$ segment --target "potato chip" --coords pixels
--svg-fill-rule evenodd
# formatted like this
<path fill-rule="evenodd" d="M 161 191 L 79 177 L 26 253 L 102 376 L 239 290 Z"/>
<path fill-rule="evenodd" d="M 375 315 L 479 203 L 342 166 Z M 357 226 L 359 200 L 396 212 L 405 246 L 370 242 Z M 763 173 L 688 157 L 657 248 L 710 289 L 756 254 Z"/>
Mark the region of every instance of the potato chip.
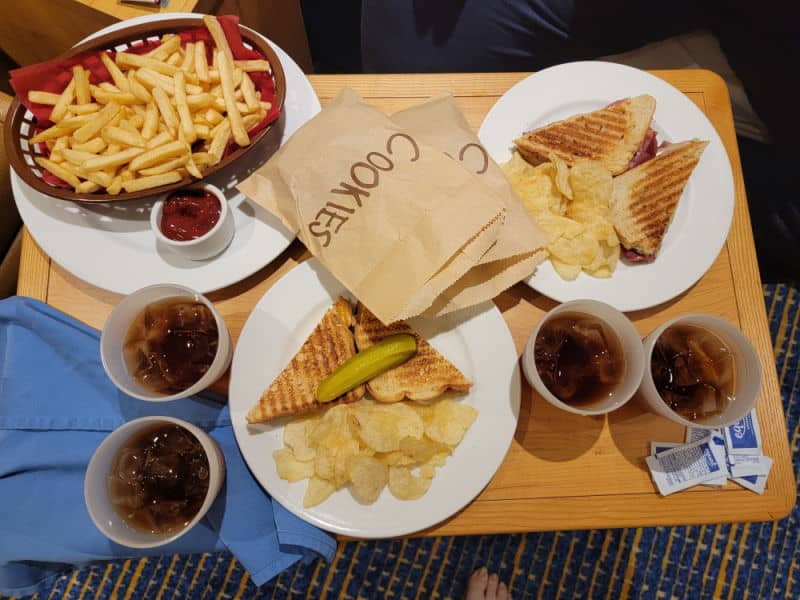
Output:
<path fill-rule="evenodd" d="M 474 421 L 477 415 L 477 410 L 468 404 L 453 400 L 442 400 L 435 405 L 433 418 L 430 424 L 426 426 L 425 433 L 430 439 L 454 447 L 460 443 L 465 433 Z"/>
<path fill-rule="evenodd" d="M 353 456 L 348 460 L 347 471 L 351 485 L 351 490 L 356 499 L 364 503 L 371 503 L 376 501 L 388 481 L 388 467 L 379 460 L 373 457 L 359 456 Z"/>
<path fill-rule="evenodd" d="M 409 466 L 415 464 L 417 461 L 411 456 L 401 451 L 392 451 L 394 452 L 382 453 L 377 453 L 373 456 L 388 466 Z M 403 438 L 407 440 L 412 438 Z"/>
<path fill-rule="evenodd" d="M 564 161 L 552 153 L 549 157 L 550 162 L 555 166 L 555 178 L 554 180 L 556 187 L 562 195 L 571 200 L 573 199 L 573 192 L 570 183 L 570 170 L 568 165 Z"/>
<path fill-rule="evenodd" d="M 328 498 L 336 489 L 334 485 L 329 481 L 315 477 L 310 477 L 303 501 L 304 508 L 309 508 L 318 505 Z"/>
<path fill-rule="evenodd" d="M 375 410 L 384 410 L 391 414 L 395 417 L 399 435 L 401 439 L 407 437 L 418 439 L 421 438 L 424 432 L 424 425 L 421 416 L 416 412 L 406 403 L 394 403 L 381 406 Z"/>
<path fill-rule="evenodd" d="M 314 476 L 315 470 L 313 462 L 300 462 L 288 448 L 283 448 L 273 452 L 273 457 L 279 477 L 290 482 L 294 482 Z"/>
<path fill-rule="evenodd" d="M 419 439 L 411 437 L 404 437 L 400 443 L 400 449 L 403 454 L 411 458 L 414 463 L 424 463 L 430 460 L 433 456 L 441 453 L 445 453 L 449 454 L 451 448 L 445 444 L 434 441 L 426 437 Z"/>
<path fill-rule="evenodd" d="M 574 280 L 583 271 L 597 277 L 611 277 L 619 259 L 619 242 L 610 217 L 613 186 L 612 175 L 601 163 L 586 160 L 578 161 L 570 168 L 554 154 L 550 156 L 551 162 L 532 167 L 517 153 L 502 167 L 511 184 L 536 222 L 548 236 L 547 250 L 555 270 L 564 280 Z"/>
<path fill-rule="evenodd" d="M 395 414 L 379 407 L 361 409 L 354 414 L 358 424 L 358 434 L 364 443 L 378 452 L 391 452 L 399 449 L 400 439 L 407 436 L 401 434 Z"/>
<path fill-rule="evenodd" d="M 335 456 L 333 463 L 333 480 L 337 489 L 347 484 L 349 480 L 348 462 L 351 457 L 358 456 L 363 456 L 368 458 L 369 456 L 361 453 L 359 443 L 354 439 L 346 439 L 336 447 Z"/>
<path fill-rule="evenodd" d="M 613 190 L 613 178 L 611 173 L 603 164 L 596 161 L 582 160 L 577 162 L 571 167 L 569 179 L 575 202 L 584 202 L 600 207 L 609 208 Z"/>
<path fill-rule="evenodd" d="M 284 444 L 292 450 L 296 458 L 301 461 L 310 461 L 314 459 L 315 455 L 315 450 L 309 445 L 308 436 L 309 429 L 314 423 L 313 419 L 305 418 L 291 420 L 284 428 Z"/>
<path fill-rule="evenodd" d="M 419 498 L 427 492 L 431 484 L 431 478 L 419 477 L 412 475 L 409 469 L 405 467 L 391 467 L 389 470 L 389 477 L 388 482 L 391 493 L 400 500 L 413 500 Z"/>

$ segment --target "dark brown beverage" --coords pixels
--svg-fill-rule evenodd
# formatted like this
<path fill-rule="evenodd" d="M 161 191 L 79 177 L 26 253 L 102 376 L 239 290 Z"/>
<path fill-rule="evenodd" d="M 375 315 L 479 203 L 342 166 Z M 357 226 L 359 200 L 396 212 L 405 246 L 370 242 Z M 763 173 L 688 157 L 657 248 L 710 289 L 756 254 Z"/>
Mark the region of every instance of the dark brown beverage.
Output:
<path fill-rule="evenodd" d="M 109 493 L 116 512 L 134 528 L 158 534 L 173 533 L 182 529 L 195 517 L 204 502 L 209 486 L 209 464 L 205 451 L 197 438 L 184 428 L 171 423 L 163 423 L 154 425 L 134 435 L 120 448 L 115 456 L 109 478 Z"/>
<path fill-rule="evenodd" d="M 124 356 L 129 373 L 145 388 L 153 392 L 169 395 L 183 391 L 198 381 L 206 372 L 216 356 L 218 344 L 218 332 L 215 317 L 205 304 L 186 297 L 174 297 L 158 301 L 145 307 L 130 325 L 124 342 Z"/>
<path fill-rule="evenodd" d="M 668 328 L 660 336 L 654 345 L 651 361 L 651 370 L 656 389 L 672 410 L 687 420 L 700 421 L 722 414 L 734 399 L 735 389 L 735 368 L 733 355 L 721 339 L 704 328 L 686 324 L 679 324 Z"/>
<path fill-rule="evenodd" d="M 620 340 L 607 324 L 593 316 L 582 313 L 561 313 L 547 320 L 540 329 L 535 341 L 534 352 L 536 369 L 548 390 L 564 403 L 577 407 L 586 408 L 607 398 L 625 377 L 625 359 Z"/>

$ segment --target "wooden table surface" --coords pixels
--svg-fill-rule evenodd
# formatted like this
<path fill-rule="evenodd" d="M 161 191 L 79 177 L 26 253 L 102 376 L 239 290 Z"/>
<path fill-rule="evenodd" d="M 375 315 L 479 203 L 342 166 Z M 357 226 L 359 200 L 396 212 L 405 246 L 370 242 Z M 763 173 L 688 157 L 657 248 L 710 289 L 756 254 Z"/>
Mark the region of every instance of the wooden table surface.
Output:
<path fill-rule="evenodd" d="M 700 486 L 665 498 L 658 495 L 643 462 L 651 441 L 682 441 L 685 429 L 644 411 L 636 399 L 612 414 L 597 418 L 580 417 L 554 408 L 531 391 L 523 379 L 521 412 L 514 440 L 502 466 L 485 490 L 459 514 L 424 533 L 439 535 L 774 520 L 788 514 L 795 502 L 795 482 L 753 241 L 728 95 L 722 79 L 709 71 L 691 70 L 654 72 L 684 92 L 707 115 L 719 133 L 730 157 L 735 181 L 736 206 L 728 241 L 707 274 L 686 293 L 659 307 L 628 314 L 643 337 L 665 320 L 684 313 L 703 312 L 721 316 L 740 327 L 757 348 L 764 374 L 762 390 L 757 406 L 765 453 L 775 460 L 764 495 L 758 495 L 730 482 L 720 490 Z M 502 93 L 527 74 L 382 75 L 314 76 L 310 79 L 324 106 L 344 86 L 348 86 L 388 113 L 407 107 L 437 92 L 453 92 L 471 125 L 477 130 L 484 116 Z M 47 257 L 26 233 L 24 241 L 18 293 L 36 297 L 98 329 L 120 296 L 96 288 L 72 276 Z M 252 307 L 275 281 L 309 254 L 296 240 L 276 261 L 242 282 L 208 296 L 220 309 L 235 341 Z M 494 299 L 511 330 L 519 355 L 534 323 L 556 304 L 520 283 Z M 222 380 L 216 387 L 224 391 L 228 381 Z"/>

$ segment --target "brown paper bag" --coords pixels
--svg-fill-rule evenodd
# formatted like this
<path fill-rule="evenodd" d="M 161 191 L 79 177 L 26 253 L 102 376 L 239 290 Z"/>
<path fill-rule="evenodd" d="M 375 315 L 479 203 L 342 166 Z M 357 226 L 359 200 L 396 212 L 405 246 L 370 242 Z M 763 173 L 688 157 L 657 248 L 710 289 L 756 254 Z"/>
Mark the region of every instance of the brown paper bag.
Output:
<path fill-rule="evenodd" d="M 346 89 L 317 116 L 306 124 L 262 167 L 238 186 L 239 190 L 280 218 L 342 283 L 386 324 L 425 311 L 444 290 L 472 269 L 496 241 L 506 212 L 503 199 L 462 166 L 401 128 L 380 111 L 364 103 L 352 90 Z"/>
<path fill-rule="evenodd" d="M 506 217 L 494 245 L 484 254 L 479 263 L 440 295 L 425 313 L 432 316 L 444 314 L 492 298 L 522 279 L 532 274 L 538 264 L 546 258 L 547 237 L 537 226 L 512 189 L 498 165 L 490 158 L 464 117 L 452 95 L 443 94 L 393 115 L 392 120 L 409 133 L 426 143 L 439 149 L 480 178 L 483 183 L 497 192 L 506 209 Z"/>

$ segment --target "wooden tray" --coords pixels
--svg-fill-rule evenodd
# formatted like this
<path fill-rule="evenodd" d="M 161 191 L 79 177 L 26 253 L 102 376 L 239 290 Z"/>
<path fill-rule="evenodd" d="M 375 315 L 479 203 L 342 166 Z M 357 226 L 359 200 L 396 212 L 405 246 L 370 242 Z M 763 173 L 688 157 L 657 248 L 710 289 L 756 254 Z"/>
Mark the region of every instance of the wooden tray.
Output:
<path fill-rule="evenodd" d="M 28 185 L 46 195 L 59 199 L 80 202 L 114 202 L 146 198 L 180 188 L 199 181 L 188 176 L 177 183 L 135 192 L 125 192 L 115 195 L 105 193 L 79 194 L 72 189 L 57 187 L 46 182 L 42 177 L 41 168 L 34 162 L 34 155 L 46 156 L 27 142 L 35 130 L 35 117 L 22 103 L 19 98 L 15 97 L 5 122 L 4 141 L 11 166 Z M 110 49 L 123 51 L 135 43 L 170 33 L 175 33 L 202 25 L 202 21 L 198 18 L 176 18 L 132 26 L 103 35 L 75 46 L 57 58 L 66 59 L 82 53 Z M 261 53 L 270 62 L 275 88 L 275 99 L 279 112 L 282 111 L 286 93 L 286 78 L 280 61 L 270 45 L 255 32 L 240 25 L 240 32 L 244 43 Z M 271 130 L 271 123 L 255 135 L 247 147 L 239 147 L 205 172 L 206 176 L 212 175 L 241 157 L 255 146 Z"/>

